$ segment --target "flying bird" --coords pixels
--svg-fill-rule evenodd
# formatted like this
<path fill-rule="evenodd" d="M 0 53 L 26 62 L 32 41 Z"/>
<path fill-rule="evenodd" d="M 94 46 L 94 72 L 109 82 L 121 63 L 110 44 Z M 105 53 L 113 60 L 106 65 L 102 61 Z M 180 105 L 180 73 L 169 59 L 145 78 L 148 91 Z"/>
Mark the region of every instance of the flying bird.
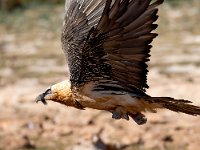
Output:
<path fill-rule="evenodd" d="M 168 97 L 151 97 L 144 92 L 148 88 L 147 81 L 147 62 L 150 56 L 151 42 L 158 35 L 151 32 L 157 28 L 155 22 L 158 18 L 158 5 L 162 4 L 164 0 L 66 0 L 64 21 L 61 39 L 63 49 L 67 59 L 71 79 L 63 81 L 52 86 L 36 98 L 36 102 L 41 101 L 45 104 L 50 100 L 56 102 L 82 110 L 89 108 L 108 111 L 112 113 L 112 118 L 117 119 L 124 119 L 129 120 L 129 116 L 139 125 L 145 124 L 148 121 L 143 112 L 155 112 L 159 109 L 165 108 L 176 112 L 180 112 L 195 116 L 200 115 L 200 107 L 192 105 L 190 100 L 176 99 Z"/>

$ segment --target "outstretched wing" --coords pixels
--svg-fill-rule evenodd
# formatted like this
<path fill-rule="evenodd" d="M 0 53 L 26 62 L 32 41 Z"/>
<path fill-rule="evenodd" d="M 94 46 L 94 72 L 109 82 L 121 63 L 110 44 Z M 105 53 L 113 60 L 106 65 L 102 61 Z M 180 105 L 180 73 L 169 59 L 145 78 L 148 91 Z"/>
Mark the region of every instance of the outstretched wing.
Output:
<path fill-rule="evenodd" d="M 93 80 L 100 81 L 109 80 L 116 81 L 121 86 L 128 90 L 137 89 L 144 91 L 148 86 L 146 82 L 147 78 L 147 66 L 146 62 L 149 60 L 150 44 L 157 34 L 150 32 L 158 26 L 156 24 L 152 24 L 158 19 L 157 13 L 158 9 L 156 7 L 164 1 L 162 0 L 156 0 L 153 4 L 151 0 L 78 0 L 71 0 L 67 2 L 65 22 L 62 35 L 63 48 L 67 55 L 68 62 L 71 76 L 70 77 L 72 88 L 82 85 L 82 84 Z"/>
<path fill-rule="evenodd" d="M 70 74 L 70 79 L 72 83 L 72 85 L 78 85 L 80 82 L 80 78 L 82 75 L 81 71 L 83 58 L 82 57 L 83 52 L 83 48 L 86 42 L 88 34 L 91 29 L 91 28 L 96 27 L 101 17 L 103 10 L 105 6 L 105 1 L 107 0 L 66 0 L 66 2 L 65 6 L 66 12 L 64 20 L 64 24 L 62 34 L 61 40 L 62 40 L 63 49 L 67 57 Z"/>

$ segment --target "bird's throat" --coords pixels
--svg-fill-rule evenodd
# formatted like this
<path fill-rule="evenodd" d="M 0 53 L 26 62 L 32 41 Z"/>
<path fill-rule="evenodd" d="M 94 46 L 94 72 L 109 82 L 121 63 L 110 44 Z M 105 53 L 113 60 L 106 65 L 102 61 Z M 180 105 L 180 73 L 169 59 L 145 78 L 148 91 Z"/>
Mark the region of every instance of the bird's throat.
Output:
<path fill-rule="evenodd" d="M 69 106 L 74 106 L 74 102 L 73 98 L 74 100 L 73 91 L 72 93 L 70 86 L 71 88 L 71 84 L 69 80 L 65 80 L 65 81 L 60 82 L 52 86 L 51 88 L 53 95 L 54 96 L 50 99 L 55 102 L 56 102 Z"/>

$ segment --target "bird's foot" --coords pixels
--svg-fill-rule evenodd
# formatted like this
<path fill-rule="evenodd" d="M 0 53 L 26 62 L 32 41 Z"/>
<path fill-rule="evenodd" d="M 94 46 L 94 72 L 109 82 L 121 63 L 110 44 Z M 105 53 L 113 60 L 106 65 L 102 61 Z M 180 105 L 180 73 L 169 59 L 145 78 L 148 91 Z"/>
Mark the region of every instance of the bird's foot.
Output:
<path fill-rule="evenodd" d="M 112 118 L 115 119 L 119 119 L 117 120 L 122 119 L 129 120 L 129 118 L 128 114 L 122 114 L 115 111 L 113 111 L 112 114 Z"/>
<path fill-rule="evenodd" d="M 125 110 L 121 107 L 116 108 L 113 112 L 112 110 L 112 118 L 115 119 L 122 119 L 129 120 L 129 117 L 127 113 L 125 112 L 127 111 L 123 111 Z"/>
<path fill-rule="evenodd" d="M 123 114 L 121 117 L 122 119 L 129 120 L 129 118 L 128 114 Z"/>
<path fill-rule="evenodd" d="M 132 118 L 138 125 L 142 125 L 146 123 L 147 122 L 147 118 L 145 117 L 146 116 L 140 113 L 135 113 L 137 114 L 129 114 Z"/>
<path fill-rule="evenodd" d="M 113 113 L 112 111 L 112 118 L 115 119 L 121 119 L 121 114 L 117 113 L 119 112 L 114 111 Z"/>

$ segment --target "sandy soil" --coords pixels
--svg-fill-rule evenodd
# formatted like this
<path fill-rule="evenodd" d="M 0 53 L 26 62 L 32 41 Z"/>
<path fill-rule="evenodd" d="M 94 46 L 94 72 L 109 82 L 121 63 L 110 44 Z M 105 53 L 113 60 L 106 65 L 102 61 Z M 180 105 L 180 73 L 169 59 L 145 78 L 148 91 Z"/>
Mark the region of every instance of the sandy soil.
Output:
<path fill-rule="evenodd" d="M 44 150 L 94 150 L 98 149 L 105 150 L 109 149 L 141 150 L 198 150 L 200 145 L 200 117 L 194 117 L 183 114 L 179 114 L 166 110 L 161 110 L 156 114 L 146 114 L 148 120 L 147 124 L 140 126 L 136 125 L 132 120 L 128 121 L 123 120 L 117 121 L 111 119 L 111 114 L 103 111 L 93 110 L 89 109 L 82 111 L 49 102 L 47 106 L 40 104 L 36 104 L 34 100 L 36 96 L 50 85 L 62 80 L 68 78 L 67 67 L 64 56 L 61 51 L 60 38 L 60 29 L 62 14 L 62 7 L 55 7 L 49 12 L 49 8 L 39 8 L 25 11 L 21 17 L 12 15 L 10 19 L 17 19 L 0 24 L 0 111 L 0 150 L 25 150 L 29 149 Z M 152 55 L 149 70 L 148 82 L 150 87 L 146 92 L 153 96 L 168 96 L 190 100 L 200 106 L 200 31 L 198 26 L 200 9 L 200 3 L 196 3 L 193 8 L 189 10 L 189 6 L 183 6 L 183 8 L 171 8 L 166 5 L 161 7 L 159 24 L 160 26 L 157 31 L 160 35 L 153 43 Z"/>

